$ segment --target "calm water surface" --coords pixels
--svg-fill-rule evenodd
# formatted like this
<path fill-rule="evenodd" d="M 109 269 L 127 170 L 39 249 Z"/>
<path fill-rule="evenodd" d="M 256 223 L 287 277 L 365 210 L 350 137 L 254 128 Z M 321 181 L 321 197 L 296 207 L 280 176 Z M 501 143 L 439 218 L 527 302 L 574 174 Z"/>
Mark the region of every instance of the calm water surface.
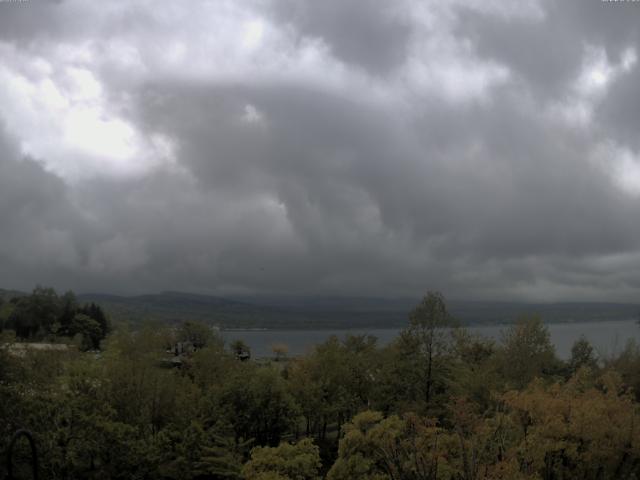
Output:
<path fill-rule="evenodd" d="M 241 339 L 250 346 L 253 357 L 264 357 L 272 355 L 272 344 L 285 343 L 289 349 L 289 355 L 299 355 L 310 351 L 314 345 L 324 342 L 330 335 L 336 335 L 341 338 L 348 334 L 355 335 L 371 334 L 377 337 L 379 345 L 385 345 L 394 339 L 401 329 L 395 328 L 388 329 L 345 329 L 323 330 L 227 330 L 222 332 L 223 336 L 227 342 L 237 339 Z M 576 340 L 583 336 L 587 338 L 602 357 L 620 352 L 624 347 L 627 341 L 633 338 L 640 342 L 640 328 L 635 320 L 622 321 L 548 324 L 552 342 L 555 346 L 557 354 L 562 358 L 569 358 L 571 347 Z M 498 340 L 503 330 L 509 326 L 502 325 L 490 325 L 486 326 L 469 327 L 470 331 Z"/>

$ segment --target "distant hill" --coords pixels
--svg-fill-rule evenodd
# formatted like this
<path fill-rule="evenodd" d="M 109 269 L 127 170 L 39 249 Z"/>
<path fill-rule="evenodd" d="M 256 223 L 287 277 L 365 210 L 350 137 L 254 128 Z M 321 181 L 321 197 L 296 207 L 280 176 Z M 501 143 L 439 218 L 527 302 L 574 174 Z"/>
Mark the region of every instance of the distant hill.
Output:
<path fill-rule="evenodd" d="M 5 300 L 9 300 L 12 298 L 28 295 L 26 293 L 14 290 L 10 290 L 0 289 L 0 299 Z"/>
<path fill-rule="evenodd" d="M 101 294 L 86 294 L 77 296 L 81 302 L 96 302 L 104 308 L 114 321 L 124 321 L 136 324 L 146 321 L 168 323 L 173 323 L 185 320 L 199 320 L 226 328 L 271 328 L 275 329 L 296 328 L 373 328 L 400 327 L 407 324 L 408 313 L 419 300 L 408 298 L 392 299 L 361 297 L 347 297 L 246 295 L 226 298 L 177 292 L 162 293 L 127 297 Z M 449 301 L 448 305 L 453 316 L 463 324 L 482 324 L 509 323 L 526 314 L 539 314 L 545 322 L 599 321 L 637 319 L 640 312 L 640 304 L 572 302 L 540 304 L 532 303 L 498 302 Z"/>
<path fill-rule="evenodd" d="M 152 294 L 126 297 L 122 296 L 99 294 L 84 294 L 77 296 L 80 302 L 94 302 L 102 306 L 113 320 L 137 323 L 148 321 L 158 321 L 166 323 L 173 323 L 185 320 L 198 320 L 226 327 L 238 325 L 245 327 L 256 327 L 267 323 L 279 326 L 281 322 L 276 310 L 268 307 L 255 306 L 241 302 L 218 297 L 175 292 L 165 292 L 158 294 Z"/>
<path fill-rule="evenodd" d="M 84 294 L 77 297 L 82 302 L 94 302 L 101 305 L 113 320 L 137 323 L 148 321 L 171 323 L 187 320 L 199 320 L 226 328 L 332 328 L 348 326 L 394 326 L 403 324 L 409 308 L 374 308 L 371 304 L 360 308 L 346 299 L 341 303 L 327 303 L 318 299 L 311 301 L 301 299 L 284 302 L 274 297 L 252 298 L 229 298 L 174 292 L 163 293 L 128 297 L 102 294 Z"/>
<path fill-rule="evenodd" d="M 547 323 L 604 321 L 638 319 L 640 312 L 640 304 L 633 304 L 594 302 L 572 302 L 538 303 L 498 302 L 485 302 L 455 301 L 450 303 L 450 312 L 463 323 L 509 323 L 513 322 L 523 315 L 538 315 Z"/>
<path fill-rule="evenodd" d="M 78 300 L 82 303 L 94 302 L 102 306 L 114 322 L 126 322 L 136 326 L 145 322 L 176 323 L 185 320 L 198 320 L 225 328 L 260 328 L 279 329 L 388 328 L 405 326 L 411 309 L 419 302 L 418 298 L 397 298 L 277 295 L 248 295 L 223 297 L 168 291 L 163 293 L 132 296 L 122 296 L 96 293 L 78 295 Z M 523 315 L 539 315 L 546 323 L 560 322 L 624 320 L 640 318 L 640 304 L 592 302 L 527 303 L 521 302 L 471 301 L 449 300 L 447 304 L 453 316 L 462 324 L 469 325 L 511 323 Z M 24 292 L 0 289 L 0 299 L 5 301 L 17 296 L 28 295 Z"/>

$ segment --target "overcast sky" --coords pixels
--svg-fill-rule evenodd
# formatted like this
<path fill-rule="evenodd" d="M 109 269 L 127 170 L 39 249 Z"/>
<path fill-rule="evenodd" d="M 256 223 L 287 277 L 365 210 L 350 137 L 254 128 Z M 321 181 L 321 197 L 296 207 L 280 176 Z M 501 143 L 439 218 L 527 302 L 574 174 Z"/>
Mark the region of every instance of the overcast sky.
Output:
<path fill-rule="evenodd" d="M 603 2 L 595 0 L 522 1 L 333 0 L 89 1 L 0 1 L 0 287 L 29 289 L 37 283 L 84 292 L 138 293 L 171 290 L 224 294 L 244 292 L 410 296 L 435 288 L 453 299 L 640 300 L 640 2 Z"/>

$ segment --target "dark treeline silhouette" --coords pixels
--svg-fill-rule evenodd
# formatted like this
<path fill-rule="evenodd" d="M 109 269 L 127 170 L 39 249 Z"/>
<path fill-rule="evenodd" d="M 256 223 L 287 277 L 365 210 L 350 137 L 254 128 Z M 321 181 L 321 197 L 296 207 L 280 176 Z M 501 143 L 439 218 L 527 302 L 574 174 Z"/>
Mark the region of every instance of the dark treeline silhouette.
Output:
<path fill-rule="evenodd" d="M 545 325 L 537 317 L 527 317 L 506 328 L 499 343 L 473 334 L 456 326 L 441 295 L 430 291 L 410 314 L 407 327 L 392 344 L 380 348 L 373 336 L 332 337 L 302 357 L 287 358 L 286 346 L 276 346 L 274 359 L 251 359 L 242 342 L 233 342 L 229 349 L 208 326 L 190 321 L 177 328 L 151 326 L 135 331 L 119 328 L 105 338 L 100 354 L 74 349 L 61 351 L 29 350 L 17 354 L 5 345 L 0 352 L 0 442 L 6 442 L 17 428 L 29 428 L 34 434 L 41 452 L 42 479 L 225 479 L 274 480 L 327 478 L 333 480 L 359 479 L 460 480 L 499 479 L 631 479 L 640 477 L 640 427 L 637 394 L 640 390 L 640 347 L 631 342 L 618 356 L 599 359 L 585 338 L 576 341 L 569 361 L 557 359 Z M 13 311 L 5 329 L 21 327 L 20 337 L 73 336 L 74 319 L 81 315 L 96 320 L 98 306 L 78 307 L 49 291 L 36 289 L 30 300 L 19 300 Z M 38 319 L 19 312 L 45 312 L 47 302 L 58 304 L 57 314 Z M 36 302 L 27 308 L 18 306 L 21 301 Z"/>
<path fill-rule="evenodd" d="M 18 339 L 35 341 L 56 340 L 65 337 L 77 337 L 83 349 L 98 349 L 101 342 L 110 331 L 110 323 L 102 308 L 94 303 L 79 304 L 74 293 L 70 291 L 59 296 L 54 289 L 37 286 L 30 295 L 16 296 L 8 300 L 0 299 L 0 307 L 7 302 L 0 320 L 0 332 L 7 330 L 13 331 Z"/>

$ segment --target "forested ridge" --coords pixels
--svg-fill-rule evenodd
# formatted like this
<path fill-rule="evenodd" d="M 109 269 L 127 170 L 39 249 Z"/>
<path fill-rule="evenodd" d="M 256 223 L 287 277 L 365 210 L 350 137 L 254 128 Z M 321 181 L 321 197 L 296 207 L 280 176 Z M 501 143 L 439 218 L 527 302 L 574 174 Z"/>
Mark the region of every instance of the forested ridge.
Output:
<path fill-rule="evenodd" d="M 407 312 L 419 301 L 419 297 L 382 298 L 374 297 L 336 297 L 300 295 L 250 295 L 223 297 L 191 294 L 182 292 L 163 292 L 156 294 L 122 296 L 98 294 L 84 294 L 77 296 L 81 302 L 99 304 L 110 316 L 114 323 L 125 322 L 138 325 L 146 321 L 162 323 L 174 323 L 185 320 L 212 322 L 222 328 L 316 329 L 363 328 L 402 328 L 406 323 Z M 447 304 L 450 312 L 460 324 L 469 325 L 512 323 L 524 314 L 537 314 L 545 323 L 625 320 L 637 318 L 640 311 L 640 305 L 631 303 L 583 302 L 531 303 L 495 301 L 480 301 L 448 300 Z"/>
<path fill-rule="evenodd" d="M 226 346 L 209 326 L 195 322 L 161 328 L 156 324 L 132 330 L 120 325 L 113 329 L 98 304 L 81 305 L 71 293 L 60 296 L 50 289 L 37 288 L 32 295 L 3 300 L 0 309 L 3 316 L 0 358 L 0 450 L 4 450 L 13 432 L 22 427 L 33 431 L 39 450 L 41 479 L 243 479 L 252 480 L 351 479 L 468 480 L 491 479 L 629 479 L 640 477 L 640 431 L 638 395 L 640 391 L 640 346 L 630 343 L 615 356 L 600 359 L 584 338 L 575 343 L 569 361 L 557 359 L 545 325 L 538 317 L 524 317 L 506 328 L 500 342 L 473 335 L 455 324 L 441 295 L 430 291 L 411 312 L 404 330 L 394 342 L 381 348 L 373 336 L 332 337 L 302 357 L 287 358 L 285 346 L 274 346 L 274 359 L 251 359 L 247 347 L 238 341 Z M 25 349 L 17 353 L 11 347 L 21 340 L 69 344 L 65 350 Z M 16 462 L 28 479 L 26 451 L 19 450 Z"/>

